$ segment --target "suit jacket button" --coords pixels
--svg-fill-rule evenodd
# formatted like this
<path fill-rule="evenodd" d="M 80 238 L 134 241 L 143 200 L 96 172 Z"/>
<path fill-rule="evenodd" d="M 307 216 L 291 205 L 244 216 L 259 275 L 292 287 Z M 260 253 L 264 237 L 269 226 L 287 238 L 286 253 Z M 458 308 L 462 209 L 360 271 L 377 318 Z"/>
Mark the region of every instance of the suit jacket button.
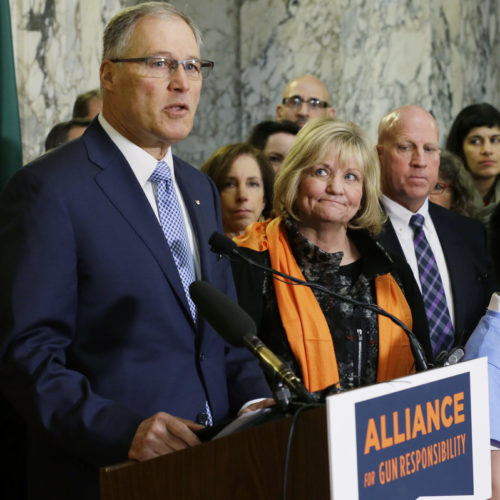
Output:
<path fill-rule="evenodd" d="M 205 412 L 201 412 L 197 414 L 196 418 L 196 422 L 201 425 L 207 426 L 210 422 L 208 414 Z"/>

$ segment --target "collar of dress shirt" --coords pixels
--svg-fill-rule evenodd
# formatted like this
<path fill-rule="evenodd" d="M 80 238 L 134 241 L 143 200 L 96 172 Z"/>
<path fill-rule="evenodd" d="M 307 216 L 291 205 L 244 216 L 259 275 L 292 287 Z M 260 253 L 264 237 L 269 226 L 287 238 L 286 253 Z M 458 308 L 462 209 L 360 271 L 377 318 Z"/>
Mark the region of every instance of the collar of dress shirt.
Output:
<path fill-rule="evenodd" d="M 381 200 L 386 212 L 394 226 L 403 226 L 408 229 L 411 216 L 415 214 L 400 204 L 387 197 L 386 195 L 382 195 Z M 428 199 L 427 197 L 423 204 L 416 213 L 420 214 L 425 217 L 424 226 L 428 220 Z"/>
<path fill-rule="evenodd" d="M 98 116 L 99 122 L 111 139 L 120 150 L 131 167 L 140 185 L 144 189 L 151 175 L 156 167 L 158 160 L 137 145 L 126 138 L 110 125 L 100 112 Z M 169 147 L 166 154 L 162 160 L 166 162 L 171 172 L 172 178 L 175 179 L 173 164 L 173 157 L 171 148 Z"/>
<path fill-rule="evenodd" d="M 418 285 L 421 288 L 418 266 L 413 241 L 413 230 L 409 225 L 410 217 L 415 214 L 394 201 L 383 195 L 381 200 L 393 226 L 405 257 L 412 270 Z M 428 197 L 417 212 L 425 217 L 424 226 L 424 232 L 434 254 L 444 288 L 448 307 L 453 324 L 454 324 L 454 310 L 453 295 L 451 285 L 451 281 L 445 258 L 437 232 L 432 219 L 429 214 L 429 204 Z"/>
<path fill-rule="evenodd" d="M 489 304 L 488 309 L 493 311 L 500 312 L 500 295 L 498 292 L 494 292 L 491 297 Z"/>
<path fill-rule="evenodd" d="M 113 128 L 100 112 L 98 116 L 99 123 L 124 156 L 131 168 L 147 198 L 154 213 L 159 221 L 155 190 L 149 179 L 155 168 L 158 162 L 155 158 L 138 146 L 130 141 Z M 201 278 L 201 266 L 198 246 L 193 227 L 175 177 L 175 171 L 173 167 L 173 157 L 171 148 L 169 148 L 163 159 L 167 164 L 170 169 L 174 186 L 180 206 L 191 250 L 194 256 L 196 276 Z"/>

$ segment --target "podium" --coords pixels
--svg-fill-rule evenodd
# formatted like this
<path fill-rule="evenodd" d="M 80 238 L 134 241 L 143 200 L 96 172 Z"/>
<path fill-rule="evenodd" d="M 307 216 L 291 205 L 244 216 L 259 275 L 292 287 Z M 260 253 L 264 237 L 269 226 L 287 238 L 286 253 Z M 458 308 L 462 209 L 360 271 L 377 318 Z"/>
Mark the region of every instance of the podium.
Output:
<path fill-rule="evenodd" d="M 385 500 L 390 497 L 405 500 L 446 498 L 483 500 L 491 495 L 490 447 L 489 442 L 488 372 L 486 358 L 456 364 L 327 397 L 327 406 L 302 412 L 296 422 L 288 467 L 287 500 L 316 499 L 334 499 Z M 287 417 L 188 449 L 141 463 L 131 462 L 101 469 L 101 500 L 234 500 L 281 500 L 287 444 L 292 419 Z"/>
<path fill-rule="evenodd" d="M 139 463 L 129 462 L 101 469 L 101 500 L 196 500 L 223 500 L 227 499 L 252 500 L 263 498 L 267 500 L 281 500 L 285 457 L 292 417 L 287 417 L 188 449 Z M 325 408 L 317 408 L 301 412 L 295 426 L 288 470 L 287 500 L 302 500 L 307 497 L 321 500 L 330 498 L 326 412 Z"/>

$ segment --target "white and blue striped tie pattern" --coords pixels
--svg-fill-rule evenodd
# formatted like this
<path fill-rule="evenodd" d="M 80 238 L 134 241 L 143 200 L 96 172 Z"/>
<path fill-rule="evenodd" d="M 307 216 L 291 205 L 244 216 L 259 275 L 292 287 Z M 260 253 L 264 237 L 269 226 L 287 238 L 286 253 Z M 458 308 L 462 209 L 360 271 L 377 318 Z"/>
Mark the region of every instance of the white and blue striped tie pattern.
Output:
<path fill-rule="evenodd" d="M 149 180 L 157 185 L 157 204 L 161 226 L 170 248 L 180 276 L 181 280 L 188 302 L 191 314 L 196 323 L 197 313 L 196 307 L 189 294 L 189 286 L 195 279 L 195 273 L 193 257 L 191 252 L 187 235 L 184 224 L 180 206 L 176 194 L 171 175 L 170 169 L 165 161 L 159 161 Z"/>

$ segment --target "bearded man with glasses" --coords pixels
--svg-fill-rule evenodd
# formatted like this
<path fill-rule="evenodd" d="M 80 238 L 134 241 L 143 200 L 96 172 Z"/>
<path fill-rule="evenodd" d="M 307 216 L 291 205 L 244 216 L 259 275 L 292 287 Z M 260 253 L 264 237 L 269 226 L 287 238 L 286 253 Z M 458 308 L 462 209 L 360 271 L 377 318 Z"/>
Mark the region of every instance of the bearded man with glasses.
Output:
<path fill-rule="evenodd" d="M 188 291 L 191 281 L 203 278 L 235 300 L 230 264 L 209 251 L 208 239 L 214 231 L 222 232 L 219 196 L 215 185 L 202 173 L 173 155 L 172 146 L 191 132 L 203 82 L 214 64 L 199 57 L 199 32 L 182 12 L 164 2 L 148 2 L 123 10 L 106 27 L 100 75 L 103 94 L 103 110 L 81 137 L 34 161 L 15 174 L 0 199 L 0 388 L 28 425 L 28 487 L 30 499 L 99 499 L 98 467 L 131 459 L 145 460 L 200 443 L 194 431 L 235 414 L 244 402 L 270 394 L 259 366 L 246 351 L 228 346 L 198 313 Z"/>
<path fill-rule="evenodd" d="M 310 118 L 329 117 L 335 119 L 336 110 L 332 107 L 330 94 L 325 84 L 315 76 L 309 75 L 304 75 L 291 80 L 286 86 L 283 94 L 282 103 L 277 106 L 276 111 L 276 120 L 288 120 L 297 123 L 301 128 Z"/>

